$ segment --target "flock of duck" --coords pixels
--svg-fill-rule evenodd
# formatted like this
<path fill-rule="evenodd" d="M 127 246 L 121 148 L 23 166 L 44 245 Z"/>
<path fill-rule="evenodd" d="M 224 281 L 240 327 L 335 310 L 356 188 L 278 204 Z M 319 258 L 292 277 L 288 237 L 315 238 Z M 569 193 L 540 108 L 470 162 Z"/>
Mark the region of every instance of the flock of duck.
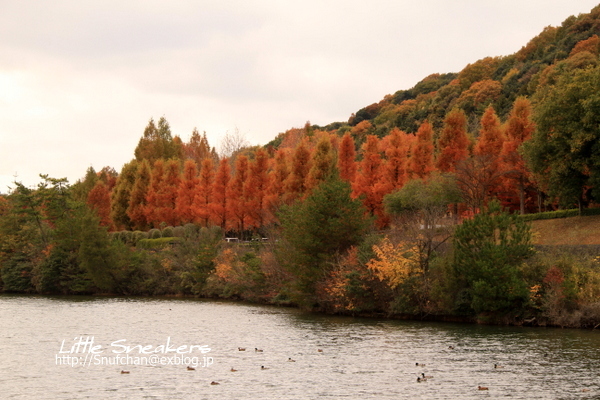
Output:
<path fill-rule="evenodd" d="M 254 349 L 255 353 L 263 353 L 263 349 L 256 348 Z M 270 369 L 270 368 L 263 365 L 261 365 L 260 369 L 262 370 L 266 370 Z M 211 381 L 210 385 L 218 385 L 221 384 L 217 381 Z M 237 372 L 238 370 L 233 367 L 231 367 L 230 372 Z M 238 351 L 246 351 L 246 348 L 238 347 Z M 290 362 L 295 362 L 295 360 L 290 357 L 289 357 L 287 361 Z M 195 368 L 188 366 L 187 369 L 190 370 L 195 370 Z M 317 352 L 321 353 L 324 351 L 321 349 L 317 349 Z M 125 373 L 129 373 L 130 372 L 125 372 Z"/>
<path fill-rule="evenodd" d="M 429 379 L 433 379 L 433 375 L 427 375 L 422 371 L 417 377 L 416 381 L 419 383 L 428 381 Z M 488 387 L 480 385 L 476 388 L 481 391 L 486 391 L 490 389 Z M 505 367 L 494 362 L 493 367 L 495 369 L 501 369 Z M 421 368 L 426 366 L 426 364 L 417 362 L 416 361 L 415 366 Z M 187 371 L 195 371 L 195 368 L 191 366 L 186 366 Z M 263 353 L 263 349 L 255 348 L 254 351 L 256 353 Z M 209 385 L 218 385 L 221 384 L 217 381 L 211 381 Z M 121 370 L 120 374 L 128 374 L 131 372 L 127 370 Z M 260 370 L 267 370 L 271 368 L 261 365 Z M 286 362 L 296 362 L 290 356 Z M 230 372 L 237 372 L 238 370 L 231 366 Z M 238 351 L 246 351 L 246 348 L 238 347 Z M 324 351 L 320 348 L 316 351 L 321 354 Z M 448 349 L 450 350 L 454 350 L 454 346 L 449 346 Z M 583 391 L 588 391 L 584 389 Z"/>
<path fill-rule="evenodd" d="M 429 375 L 424 375 L 426 374 L 422 372 L 417 378 L 417 383 L 425 382 L 429 379 L 433 379 L 433 376 Z M 479 390 L 485 391 L 490 389 L 488 387 L 479 385 L 477 388 Z M 415 363 L 416 367 L 424 367 L 427 365 L 422 363 L 417 362 Z M 499 369 L 504 368 L 504 367 L 495 363 L 494 365 L 494 369 Z M 450 345 L 448 348 L 450 350 L 454 350 L 454 346 Z"/>
<path fill-rule="evenodd" d="M 187 366 L 186 369 L 189 371 L 195 371 L 195 368 L 191 366 Z M 130 374 L 130 371 L 126 370 L 121 370 L 120 374 Z M 256 353 L 262 353 L 264 349 L 260 349 L 256 348 L 254 349 Z M 219 385 L 220 383 L 216 381 L 211 381 L 210 385 Z M 262 364 L 261 369 L 262 370 L 267 370 L 270 368 L 263 365 Z M 230 372 L 237 372 L 238 370 L 233 367 L 231 367 Z M 246 351 L 246 348 L 238 347 L 238 351 Z M 290 357 L 287 361 L 290 362 L 295 362 L 295 360 Z M 324 351 L 321 349 L 317 349 L 317 353 L 318 352 L 322 353 Z"/>
<path fill-rule="evenodd" d="M 434 377 L 430 375 L 426 375 L 422 372 L 417 378 L 417 382 L 421 383 L 433 378 Z M 427 365 L 423 363 L 415 362 L 416 367 L 424 367 Z M 478 390 L 489 390 L 489 388 L 484 386 L 478 386 Z M 189 371 L 195 371 L 195 368 L 191 366 L 188 366 L 185 368 Z M 256 348 L 254 350 L 255 353 L 261 353 L 265 350 Z M 493 364 L 495 369 L 503 368 L 503 366 L 497 364 Z M 219 385 L 220 383 L 216 381 L 211 381 L 209 385 Z M 131 372 L 127 370 L 121 370 L 121 374 L 128 374 Z M 267 370 L 270 368 L 263 365 L 259 368 L 262 370 Z M 238 370 L 231 366 L 230 372 L 237 372 Z M 246 348 L 238 347 L 238 351 L 246 351 Z M 290 356 L 287 361 L 290 362 L 296 362 Z M 454 350 L 454 346 L 449 346 L 448 349 L 450 350 Z M 323 350 L 319 348 L 317 351 L 322 354 Z"/>

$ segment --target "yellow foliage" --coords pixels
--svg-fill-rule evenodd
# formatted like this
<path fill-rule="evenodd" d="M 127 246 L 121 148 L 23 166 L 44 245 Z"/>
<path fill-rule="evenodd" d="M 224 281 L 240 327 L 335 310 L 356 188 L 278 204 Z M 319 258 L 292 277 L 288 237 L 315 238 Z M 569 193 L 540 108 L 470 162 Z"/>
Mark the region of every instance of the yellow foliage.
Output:
<path fill-rule="evenodd" d="M 540 301 L 541 297 L 541 293 L 542 286 L 539 284 L 538 284 L 531 286 L 529 289 L 530 300 L 534 303 L 536 303 Z"/>
<path fill-rule="evenodd" d="M 173 261 L 167 258 L 162 258 L 160 261 L 160 262 L 162 266 L 165 270 L 170 272 L 173 268 Z"/>
<path fill-rule="evenodd" d="M 222 251 L 219 255 L 216 260 L 216 265 L 215 269 L 214 274 L 221 279 L 226 281 L 231 280 L 233 271 L 233 264 L 235 260 L 235 255 L 232 249 L 227 248 Z"/>
<path fill-rule="evenodd" d="M 418 256 L 418 250 L 415 245 L 411 248 L 406 243 L 401 243 L 396 246 L 386 237 L 379 244 L 373 246 L 373 250 L 378 258 L 370 260 L 367 264 L 368 268 L 373 271 L 378 278 L 382 281 L 387 281 L 391 288 L 395 288 L 405 281 L 411 274 L 418 273 L 417 263 L 414 257 Z"/>

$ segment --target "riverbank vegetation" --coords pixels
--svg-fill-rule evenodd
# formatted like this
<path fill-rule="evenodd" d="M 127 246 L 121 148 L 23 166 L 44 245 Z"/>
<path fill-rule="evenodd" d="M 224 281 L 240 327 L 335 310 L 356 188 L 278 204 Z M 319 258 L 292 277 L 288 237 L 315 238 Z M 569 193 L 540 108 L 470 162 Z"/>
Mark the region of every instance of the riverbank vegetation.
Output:
<path fill-rule="evenodd" d="M 75 184 L 43 175 L 35 189 L 16 182 L 10 194 L 0 197 L 0 284 L 3 291 L 33 293 L 203 296 L 241 299 L 296 306 L 333 313 L 464 320 L 494 323 L 596 327 L 600 325 L 600 254 L 594 246 L 566 248 L 543 242 L 533 234 L 530 220 L 596 213 L 600 152 L 599 112 L 600 97 L 600 7 L 590 13 L 567 19 L 560 27 L 547 29 L 512 56 L 480 59 L 457 74 L 430 75 L 411 89 L 399 91 L 353 114 L 347 122 L 289 129 L 264 146 L 248 146 L 239 134 L 225 135 L 219 154 L 196 129 L 187 142 L 172 134 L 166 118 L 149 121 L 129 163 L 118 172 L 108 166 L 97 172 L 92 168 Z M 541 235 L 549 235 L 541 221 L 534 221 Z"/>

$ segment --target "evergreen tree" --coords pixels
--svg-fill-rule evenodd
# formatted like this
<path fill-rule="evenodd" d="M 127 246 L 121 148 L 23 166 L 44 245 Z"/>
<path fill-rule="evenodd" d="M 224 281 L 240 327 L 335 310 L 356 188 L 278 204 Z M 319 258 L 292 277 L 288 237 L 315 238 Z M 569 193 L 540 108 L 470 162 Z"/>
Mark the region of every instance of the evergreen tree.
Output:
<path fill-rule="evenodd" d="M 458 300 L 457 308 L 466 308 L 478 313 L 518 313 L 526 303 L 528 296 L 528 289 L 521 273 L 520 264 L 532 254 L 530 226 L 517 216 L 501 212 L 499 202 L 493 201 L 485 212 L 476 215 L 473 219 L 464 221 L 456 230 L 453 243 L 454 251 L 454 271 L 456 280 L 463 289 L 462 295 Z"/>
<path fill-rule="evenodd" d="M 133 227 L 138 230 L 146 230 L 149 226 L 149 221 L 146 214 L 147 196 L 151 177 L 149 164 L 147 160 L 138 163 L 138 168 L 127 211 Z"/>
<path fill-rule="evenodd" d="M 117 230 L 124 229 L 131 230 L 133 226 L 130 217 L 126 214 L 134 185 L 138 167 L 138 162 L 135 160 L 132 161 L 124 165 L 118 178 L 115 188 L 112 192 L 111 199 L 111 218 Z"/>
<path fill-rule="evenodd" d="M 362 241 L 370 226 L 370 221 L 361 202 L 351 197 L 351 189 L 349 183 L 340 179 L 336 172 L 314 190 L 306 199 L 283 208 L 279 215 L 285 241 L 290 246 L 285 249 L 294 252 L 294 263 L 289 267 L 295 278 L 295 284 L 300 296 L 297 300 L 308 306 L 313 306 L 316 283 L 327 275 L 330 270 L 332 261 L 336 257 Z"/>

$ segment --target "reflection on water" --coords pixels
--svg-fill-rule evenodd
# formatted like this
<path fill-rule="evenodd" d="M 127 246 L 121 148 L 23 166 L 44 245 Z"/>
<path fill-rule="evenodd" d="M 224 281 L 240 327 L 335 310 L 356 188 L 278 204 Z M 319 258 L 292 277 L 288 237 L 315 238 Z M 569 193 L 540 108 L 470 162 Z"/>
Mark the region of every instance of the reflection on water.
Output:
<path fill-rule="evenodd" d="M 294 309 L 200 300 L 0 296 L 0 397 L 12 399 L 89 399 L 103 398 L 126 399 L 315 399 L 319 398 L 434 399 L 506 398 L 517 399 L 592 399 L 600 397 L 600 331 L 499 327 L 423 322 L 395 321 L 314 315 Z M 139 356 L 139 349 L 145 346 L 153 351 L 168 340 L 174 346 L 207 345 L 212 350 L 204 355 L 197 351 L 181 356 L 197 356 L 199 363 L 195 370 L 188 370 L 186 363 L 168 363 L 164 365 L 99 365 L 79 366 L 57 365 L 57 355 L 64 339 L 66 350 L 82 338 L 91 339 L 110 356 L 115 341 L 136 347 L 131 355 Z M 423 382 L 416 382 L 421 373 L 432 377 Z M 213 361 L 212 365 L 203 367 L 203 359 Z M 480 391 L 477 386 L 485 386 L 490 390 Z"/>

